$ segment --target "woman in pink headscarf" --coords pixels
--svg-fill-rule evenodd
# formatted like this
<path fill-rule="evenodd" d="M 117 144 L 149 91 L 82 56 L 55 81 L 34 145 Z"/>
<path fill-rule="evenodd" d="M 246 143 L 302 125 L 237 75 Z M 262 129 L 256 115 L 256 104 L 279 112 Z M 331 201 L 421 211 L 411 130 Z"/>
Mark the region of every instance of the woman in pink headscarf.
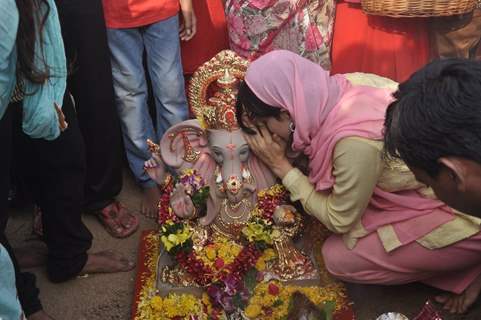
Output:
<path fill-rule="evenodd" d="M 335 276 L 346 281 L 374 284 L 399 284 L 420 281 L 443 290 L 464 296 L 456 302 L 445 306 L 452 312 L 464 312 L 475 299 L 481 288 L 481 240 L 479 219 L 453 210 L 436 199 L 430 188 L 417 182 L 409 169 L 403 163 L 383 158 L 382 131 L 385 112 L 392 99 L 390 90 L 352 85 L 344 75 L 331 76 L 319 66 L 293 53 L 286 51 L 272 51 L 251 64 L 239 89 L 237 117 L 253 152 L 271 168 L 290 192 L 292 201 L 300 201 L 307 213 L 315 217 L 334 233 L 324 244 L 323 253 L 327 269 Z"/>

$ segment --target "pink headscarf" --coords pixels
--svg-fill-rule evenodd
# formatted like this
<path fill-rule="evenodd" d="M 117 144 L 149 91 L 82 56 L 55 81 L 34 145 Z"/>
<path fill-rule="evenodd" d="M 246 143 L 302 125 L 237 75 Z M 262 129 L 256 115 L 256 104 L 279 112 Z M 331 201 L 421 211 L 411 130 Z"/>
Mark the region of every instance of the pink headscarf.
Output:
<path fill-rule="evenodd" d="M 245 78 L 246 83 L 256 96 L 266 104 L 284 109 L 288 112 L 296 126 L 293 136 L 293 150 L 302 152 L 309 157 L 310 180 L 315 186 L 317 191 L 328 190 L 332 188 L 335 182 L 332 173 L 332 156 L 337 142 L 342 138 L 354 136 L 377 140 L 382 140 L 383 136 L 382 132 L 386 109 L 393 98 L 390 90 L 364 86 L 352 86 L 343 74 L 332 76 L 318 65 L 289 51 L 281 50 L 268 53 L 252 63 L 248 69 Z M 452 219 L 452 210 L 438 201 L 425 198 L 414 190 L 408 190 L 395 193 L 386 192 L 376 187 L 370 203 L 363 216 L 363 225 L 369 232 L 387 224 L 394 224 L 398 237 L 402 243 L 407 243 L 415 240 L 431 231 L 438 226 Z M 436 214 L 436 218 L 432 220 L 432 214 Z"/>
<path fill-rule="evenodd" d="M 315 184 L 318 191 L 331 188 L 334 183 L 332 172 L 331 156 L 337 142 L 344 137 L 353 136 L 363 137 L 381 140 L 384 117 L 387 106 L 392 99 L 391 91 L 364 86 L 352 86 L 343 74 L 332 76 L 318 65 L 289 51 L 279 50 L 265 55 L 252 63 L 246 74 L 245 80 L 248 86 L 260 100 L 272 106 L 277 106 L 288 111 L 296 127 L 293 136 L 293 150 L 302 152 L 309 157 L 310 175 L 310 181 Z"/>

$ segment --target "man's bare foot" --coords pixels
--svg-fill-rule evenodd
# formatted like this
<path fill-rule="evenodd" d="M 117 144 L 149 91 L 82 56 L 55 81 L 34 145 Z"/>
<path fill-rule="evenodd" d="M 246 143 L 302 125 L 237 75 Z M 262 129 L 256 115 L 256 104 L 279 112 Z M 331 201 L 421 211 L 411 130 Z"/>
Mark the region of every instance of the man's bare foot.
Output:
<path fill-rule="evenodd" d="M 26 319 L 31 320 L 54 320 L 54 318 L 53 318 L 46 313 L 45 311 L 41 310 L 31 315 Z"/>
<path fill-rule="evenodd" d="M 157 185 L 153 187 L 144 189 L 143 194 L 141 206 L 141 213 L 147 217 L 150 218 L 156 218 L 158 214 L 158 205 L 161 195 L 160 190 Z"/>
<path fill-rule="evenodd" d="M 22 269 L 26 268 L 30 268 L 42 266 L 46 264 L 47 260 L 48 250 L 45 245 L 37 245 L 33 246 L 18 248 L 14 249 L 15 256 L 17 260 L 19 265 Z"/>
<path fill-rule="evenodd" d="M 435 297 L 435 301 L 439 303 L 444 305 L 443 309 L 448 311 L 453 314 L 455 313 L 458 314 L 465 313 L 469 308 L 477 299 L 480 293 L 481 289 L 481 276 L 477 276 L 479 277 L 462 293 L 458 295 L 456 294 L 445 294 Z"/>
<path fill-rule="evenodd" d="M 111 250 L 99 252 L 97 253 L 89 254 L 87 262 L 80 274 L 82 275 L 94 273 L 107 273 L 126 272 L 131 270 L 135 267 L 135 263 L 122 256 L 120 253 L 115 252 Z"/>

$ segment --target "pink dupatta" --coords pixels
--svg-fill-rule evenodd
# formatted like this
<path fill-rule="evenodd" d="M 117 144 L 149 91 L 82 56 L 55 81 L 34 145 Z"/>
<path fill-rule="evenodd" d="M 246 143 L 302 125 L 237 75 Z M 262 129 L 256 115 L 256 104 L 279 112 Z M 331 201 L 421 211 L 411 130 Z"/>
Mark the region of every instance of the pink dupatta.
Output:
<path fill-rule="evenodd" d="M 329 73 L 317 65 L 289 51 L 281 50 L 268 53 L 251 64 L 246 74 L 245 81 L 250 88 L 264 103 L 287 110 L 296 126 L 293 138 L 293 149 L 303 153 L 309 157 L 310 179 L 317 191 L 331 190 L 335 182 L 332 172 L 332 155 L 337 142 L 344 138 L 354 136 L 375 140 L 382 140 L 382 132 L 386 108 L 392 100 L 391 91 L 365 86 L 352 86 L 344 75 L 329 76 Z M 370 202 L 362 218 L 362 224 L 367 231 L 372 232 L 385 225 L 392 225 L 401 244 L 406 244 L 416 240 L 430 232 L 437 227 L 453 219 L 454 215 L 451 209 L 439 201 L 425 198 L 415 190 L 408 190 L 392 193 L 384 191 L 376 187 Z"/>

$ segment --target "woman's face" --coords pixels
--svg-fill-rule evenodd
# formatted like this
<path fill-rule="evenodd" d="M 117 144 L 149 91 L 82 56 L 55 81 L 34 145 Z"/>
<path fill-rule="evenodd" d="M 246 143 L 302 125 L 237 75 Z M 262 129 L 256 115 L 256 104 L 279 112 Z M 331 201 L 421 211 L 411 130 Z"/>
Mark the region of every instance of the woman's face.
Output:
<path fill-rule="evenodd" d="M 274 117 L 270 117 L 260 118 L 256 119 L 256 125 L 262 125 L 266 126 L 269 131 L 273 134 L 277 135 L 287 142 L 289 139 L 291 132 L 290 128 L 289 128 L 291 121 L 290 117 L 288 113 L 283 111 L 279 118 Z"/>

